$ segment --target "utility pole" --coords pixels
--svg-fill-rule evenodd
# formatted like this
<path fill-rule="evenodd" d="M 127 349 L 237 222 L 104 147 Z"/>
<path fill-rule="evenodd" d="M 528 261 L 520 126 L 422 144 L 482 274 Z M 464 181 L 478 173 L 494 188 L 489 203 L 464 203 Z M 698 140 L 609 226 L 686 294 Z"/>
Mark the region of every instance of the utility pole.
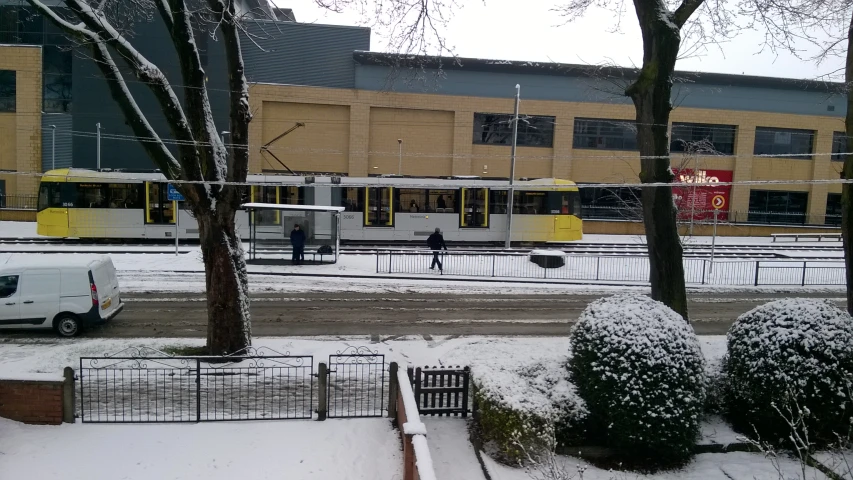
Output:
<path fill-rule="evenodd" d="M 96 170 L 100 172 L 101 166 L 101 124 L 97 122 L 96 126 L 97 132 L 97 143 L 96 164 Z"/>
<path fill-rule="evenodd" d="M 515 170 L 518 126 L 520 95 L 520 85 L 516 84 L 516 89 L 515 104 L 512 128 L 511 159 L 507 207 L 507 222 L 505 248 L 509 250 L 511 243 L 512 220 L 514 193 L 513 186 Z"/>
<path fill-rule="evenodd" d="M 55 170 L 56 166 L 55 165 L 55 134 L 56 126 L 54 125 L 50 125 L 52 132 L 52 166 L 51 170 Z"/>
<path fill-rule="evenodd" d="M 403 141 L 402 139 L 398 139 L 399 150 L 398 171 L 398 175 L 402 176 L 402 160 L 403 156 L 402 155 L 402 147 Z"/>

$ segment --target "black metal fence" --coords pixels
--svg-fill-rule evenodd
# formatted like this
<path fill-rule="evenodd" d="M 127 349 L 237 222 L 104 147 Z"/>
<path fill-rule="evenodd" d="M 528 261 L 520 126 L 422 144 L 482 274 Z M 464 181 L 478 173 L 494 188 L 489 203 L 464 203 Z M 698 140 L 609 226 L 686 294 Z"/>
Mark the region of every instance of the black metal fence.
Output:
<path fill-rule="evenodd" d="M 80 384 L 80 417 L 82 422 L 99 423 L 202 422 L 206 421 L 313 418 L 313 357 L 282 354 L 266 349 L 248 349 L 238 354 L 225 357 L 176 357 L 155 350 L 133 348 L 108 357 L 81 357 L 78 377 Z"/>
<path fill-rule="evenodd" d="M 809 214 L 805 212 L 733 211 L 724 210 L 718 212 L 718 223 L 764 225 L 804 225 L 834 227 L 840 226 L 841 218 L 840 214 Z M 582 207 L 582 218 L 586 220 L 635 221 L 642 221 L 642 209 L 639 203 L 633 206 L 618 206 L 586 205 Z M 678 212 L 677 217 L 679 223 L 689 223 L 692 216 L 694 223 L 712 223 L 714 218 L 714 211 L 698 209 L 694 211 L 685 209 Z"/>
<path fill-rule="evenodd" d="M 328 364 L 327 407 L 327 413 L 330 418 L 369 417 L 382 417 L 387 406 L 385 393 L 388 391 L 385 358 L 380 354 L 365 347 L 350 347 L 345 350 L 329 356 Z"/>
<path fill-rule="evenodd" d="M 531 253 L 489 252 L 476 253 L 464 252 L 441 252 L 443 267 L 442 271 L 430 270 L 433 254 L 429 251 L 389 251 L 376 253 L 376 273 L 400 274 L 447 275 L 470 277 L 533 279 L 556 281 L 580 281 L 592 283 L 615 283 L 648 284 L 649 260 L 644 256 L 625 256 L 565 255 L 558 257 L 556 268 L 545 268 L 533 262 Z M 705 258 L 684 258 L 686 282 L 695 285 L 752 285 L 756 286 L 807 285 L 841 285 L 845 283 L 843 262 L 828 260 L 803 261 L 799 260 L 774 260 L 712 261 Z"/>
<path fill-rule="evenodd" d="M 427 367 L 414 369 L 410 367 L 407 371 L 413 390 L 420 414 L 431 416 L 456 416 L 467 417 L 470 410 L 469 401 L 470 367 Z"/>
<path fill-rule="evenodd" d="M 249 348 L 236 354 L 223 357 L 174 356 L 148 348 L 132 348 L 104 357 L 81 357 L 77 379 L 79 383 L 79 417 L 85 423 L 151 423 L 299 419 L 324 418 L 382 417 L 388 409 L 389 377 L 384 355 L 364 347 L 350 347 L 329 357 L 329 364 L 319 363 L 316 375 L 312 356 L 284 354 L 265 348 Z"/>
<path fill-rule="evenodd" d="M 18 194 L 14 195 L 8 194 L 0 195 L 0 209 L 29 210 L 37 210 L 37 195 L 31 195 Z"/>

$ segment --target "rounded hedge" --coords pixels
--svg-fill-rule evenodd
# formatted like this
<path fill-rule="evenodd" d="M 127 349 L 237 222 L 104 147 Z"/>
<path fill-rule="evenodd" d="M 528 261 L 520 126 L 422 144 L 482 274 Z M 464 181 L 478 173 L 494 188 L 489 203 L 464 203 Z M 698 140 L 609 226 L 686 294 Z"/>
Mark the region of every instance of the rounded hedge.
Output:
<path fill-rule="evenodd" d="M 475 366 L 472 370 L 475 386 L 476 413 L 475 418 L 479 436 L 487 452 L 498 461 L 511 465 L 524 464 L 531 457 L 537 456 L 544 450 L 554 448 L 553 442 L 560 444 L 572 443 L 581 437 L 586 410 L 582 400 L 577 396 L 564 367 L 565 363 L 536 363 L 515 366 L 489 365 Z"/>
<path fill-rule="evenodd" d="M 627 460 L 643 462 L 647 465 L 678 464 L 689 458 L 699 433 L 699 421 L 703 406 L 706 382 L 703 356 L 694 331 L 682 317 L 661 303 L 640 295 L 618 295 L 594 301 L 585 309 L 571 334 L 572 354 L 570 365 L 572 379 L 589 410 L 591 430 L 596 428 L 602 435 L 600 440 Z"/>
<path fill-rule="evenodd" d="M 725 409 L 727 417 L 736 429 L 746 434 L 758 433 L 764 440 L 784 445 L 792 431 L 786 420 L 802 420 L 812 442 L 819 444 L 831 443 L 837 440 L 836 434 L 846 434 L 850 424 L 853 408 L 850 404 L 853 375 L 853 321 L 849 314 L 828 301 L 812 299 L 782 299 L 760 306 L 740 316 L 730 328 L 727 338 L 727 353 L 722 364 L 725 377 Z"/>

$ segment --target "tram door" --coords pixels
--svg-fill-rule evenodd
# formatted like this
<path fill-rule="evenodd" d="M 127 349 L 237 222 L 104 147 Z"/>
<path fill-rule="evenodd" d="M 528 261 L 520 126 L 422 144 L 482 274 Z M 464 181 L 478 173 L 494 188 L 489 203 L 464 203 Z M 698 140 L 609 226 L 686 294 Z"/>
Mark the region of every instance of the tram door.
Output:
<path fill-rule="evenodd" d="M 365 219 L 364 224 L 367 226 L 393 226 L 394 215 L 393 206 L 393 187 L 367 187 L 365 190 Z"/>
<path fill-rule="evenodd" d="M 460 202 L 462 206 L 460 214 L 460 227 L 488 227 L 489 211 L 488 199 L 489 195 L 488 189 L 482 188 L 462 188 Z"/>
<path fill-rule="evenodd" d="M 146 182 L 145 199 L 145 223 L 150 224 L 175 224 L 175 214 L 177 210 L 177 201 L 167 201 L 167 183 Z"/>

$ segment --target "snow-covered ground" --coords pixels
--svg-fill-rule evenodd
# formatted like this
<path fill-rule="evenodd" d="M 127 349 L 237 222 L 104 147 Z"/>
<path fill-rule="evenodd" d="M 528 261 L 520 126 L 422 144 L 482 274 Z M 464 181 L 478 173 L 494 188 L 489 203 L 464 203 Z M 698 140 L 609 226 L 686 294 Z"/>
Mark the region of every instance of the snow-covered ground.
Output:
<path fill-rule="evenodd" d="M 498 276 L 489 280 L 502 280 L 510 293 L 527 293 L 564 291 L 605 292 L 635 287 L 644 291 L 649 261 L 643 256 L 625 257 L 568 256 L 566 265 L 560 268 L 544 269 L 530 262 L 526 254 L 495 259 L 455 253 L 445 258 L 444 276 L 428 269 L 431 256 L 426 252 L 424 256 L 401 256 L 391 261 L 387 256 L 342 254 L 336 264 L 304 265 L 250 265 L 249 270 L 253 275 L 251 288 L 256 291 L 298 291 L 305 288 L 305 281 L 275 275 L 296 274 L 309 275 L 323 280 L 312 281 L 311 287 L 326 291 L 416 291 L 423 289 L 435 292 L 446 288 L 457 293 L 493 290 L 493 282 L 470 283 L 471 279 Z M 124 253 L 111 255 L 120 275 L 124 290 L 129 292 L 150 291 L 199 292 L 204 291 L 203 264 L 199 247 L 181 246 L 179 256 L 168 253 Z M 802 260 L 785 262 L 762 262 L 759 274 L 759 288 L 768 290 L 813 288 L 837 290 L 842 287 L 799 287 L 802 281 L 812 285 L 843 284 L 843 263 L 830 261 L 812 261 L 804 277 Z M 707 283 L 703 288 L 739 289 L 744 287 L 755 288 L 756 262 L 730 259 L 716 262 L 713 274 L 707 260 L 691 258 L 685 260 L 687 280 L 691 284 Z M 3 248 L 17 253 L 0 253 L 0 265 L 42 254 L 29 252 L 47 249 L 66 252 L 79 246 L 31 245 L 7 245 Z M 35 237 L 35 223 L 0 222 L 0 237 Z M 766 237 L 726 237 L 718 239 L 720 245 L 731 244 L 766 245 L 765 253 L 776 253 L 775 245 Z M 640 243 L 642 239 L 638 236 L 588 235 L 584 243 Z M 170 252 L 168 246 L 121 246 L 122 251 Z M 797 255 L 810 255 L 818 257 L 841 257 L 841 250 L 797 251 Z M 577 282 L 569 285 L 564 283 L 542 284 L 519 283 L 522 279 L 538 282 L 549 280 Z M 108 246 L 85 246 L 88 252 L 116 250 Z M 695 244 L 705 244 L 705 237 L 693 237 L 688 240 Z M 837 247 L 837 243 L 821 242 L 827 248 Z"/>
<path fill-rule="evenodd" d="M 393 336 L 373 343 L 369 336 L 335 337 L 310 337 L 290 338 L 258 337 L 253 340 L 253 347 L 265 347 L 280 352 L 289 352 L 293 355 L 315 355 L 315 362 L 350 346 L 365 346 L 386 356 L 386 362 L 396 361 L 402 365 L 438 365 L 465 366 L 526 365 L 539 362 L 558 366 L 564 364 L 569 348 L 568 338 L 552 337 L 483 337 L 435 336 L 429 341 L 420 336 Z M 43 373 L 61 373 L 65 366 L 79 367 L 79 356 L 97 356 L 116 353 L 130 347 L 146 347 L 161 349 L 166 346 L 202 346 L 205 339 L 166 339 L 128 339 L 76 338 L 72 339 L 13 339 L 0 343 L 0 369 L 5 377 L 18 374 Z M 725 352 L 726 336 L 701 336 L 698 341 L 709 364 L 718 363 Z"/>
<path fill-rule="evenodd" d="M 0 418 L 0 479 L 75 480 L 164 480 L 168 479 L 231 480 L 238 478 L 266 479 L 369 480 L 402 478 L 402 458 L 398 436 L 387 419 L 338 419 L 319 422 L 308 420 L 132 425 L 66 424 L 59 426 L 31 426 Z"/>
<path fill-rule="evenodd" d="M 256 478 L 399 478 L 399 442 L 386 419 L 341 420 L 331 419 L 324 422 L 292 421 L 252 422 L 176 425 L 106 425 L 78 424 L 55 427 L 28 426 L 0 419 L 0 478 L 78 479 L 229 478 L 250 471 Z M 317 361 L 351 346 L 366 346 L 403 365 L 468 365 L 474 367 L 508 368 L 541 363 L 561 370 L 569 353 L 568 338 L 495 337 L 435 337 L 427 341 L 419 336 L 385 338 L 373 343 L 367 335 L 350 337 L 280 338 L 255 338 L 254 346 L 299 355 L 314 355 Z M 80 339 L 65 340 L 9 340 L 0 344 L 0 369 L 5 377 L 57 374 L 66 366 L 78 367 L 79 357 L 115 353 L 131 346 L 163 347 L 202 344 L 203 339 Z M 699 455 L 686 469 L 650 476 L 609 472 L 589 467 L 584 473 L 584 480 L 660 479 L 735 480 L 778 479 L 772 463 L 761 455 L 741 453 Z M 469 442 L 466 421 L 456 418 L 425 418 L 430 450 L 438 479 L 472 480 L 483 477 L 478 460 Z M 719 418 L 709 418 L 701 428 L 706 443 L 731 443 L 738 438 Z M 716 369 L 725 351 L 725 336 L 702 336 L 699 340 L 710 369 Z M 493 480 L 529 480 L 527 471 L 502 466 L 483 456 Z M 783 458 L 781 464 L 786 473 L 795 474 L 799 465 Z M 569 457 L 561 457 L 571 473 L 583 461 Z M 69 455 L 62 454 L 73 444 L 86 446 Z"/>

